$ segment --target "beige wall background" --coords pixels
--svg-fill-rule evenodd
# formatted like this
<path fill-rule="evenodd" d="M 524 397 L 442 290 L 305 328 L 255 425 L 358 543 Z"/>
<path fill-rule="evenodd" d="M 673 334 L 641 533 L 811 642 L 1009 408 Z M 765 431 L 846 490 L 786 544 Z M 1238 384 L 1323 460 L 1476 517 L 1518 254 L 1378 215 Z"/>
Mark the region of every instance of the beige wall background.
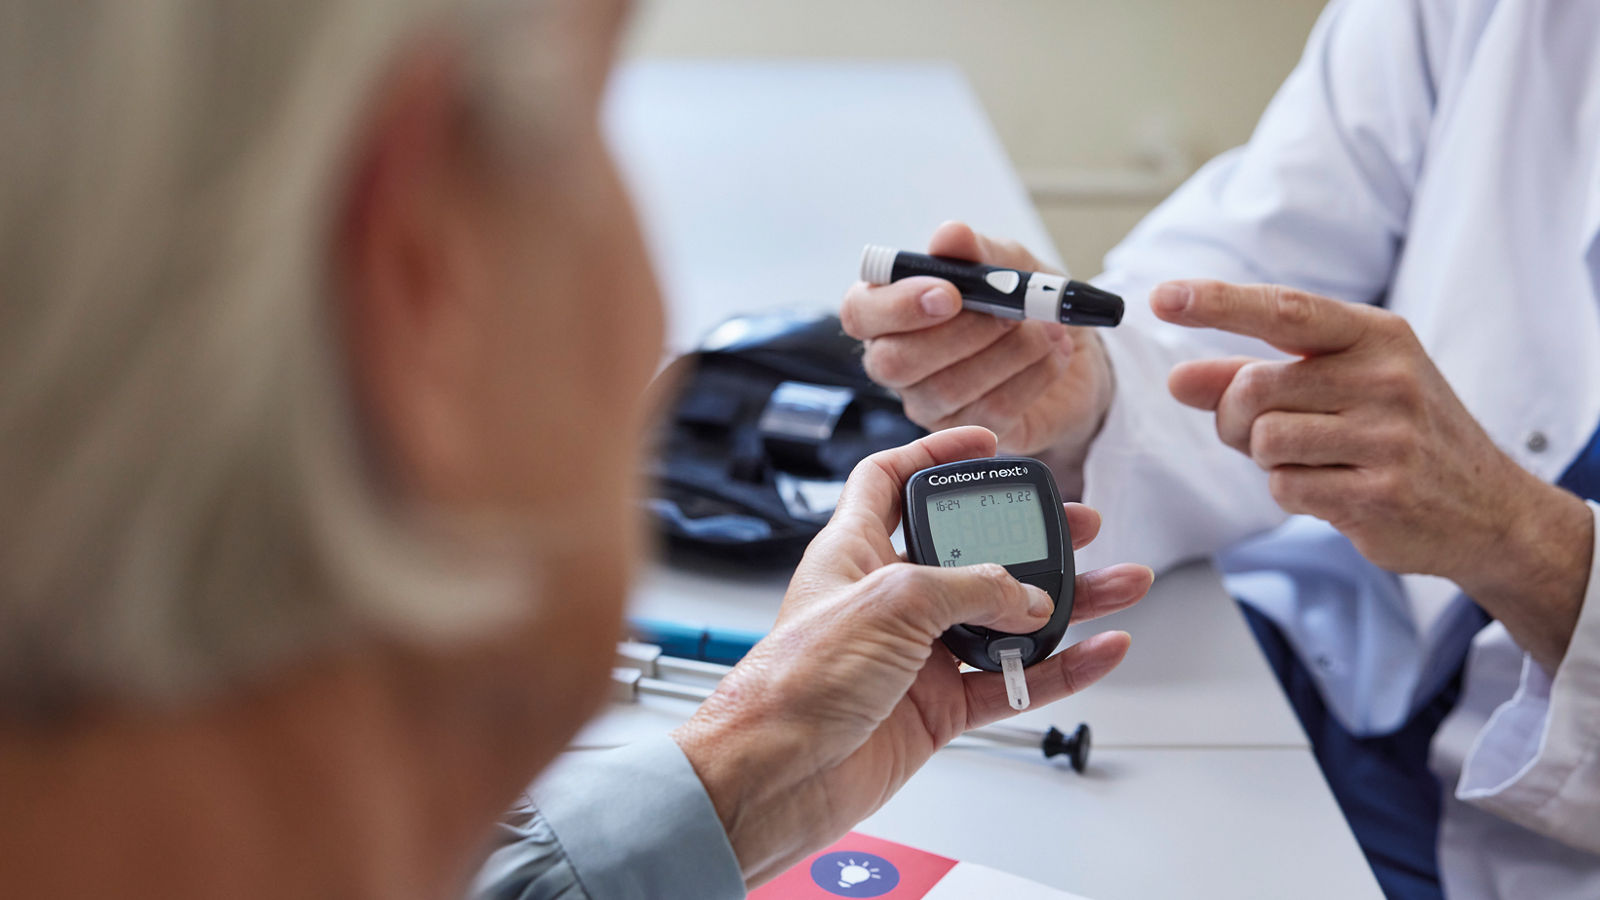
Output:
<path fill-rule="evenodd" d="M 641 0 L 626 52 L 642 58 L 726 57 L 944 59 L 959 64 L 974 85 L 1071 270 L 1080 277 L 1097 273 L 1104 253 L 1199 163 L 1246 140 L 1259 114 L 1297 59 L 1323 0 L 792 0 Z"/>

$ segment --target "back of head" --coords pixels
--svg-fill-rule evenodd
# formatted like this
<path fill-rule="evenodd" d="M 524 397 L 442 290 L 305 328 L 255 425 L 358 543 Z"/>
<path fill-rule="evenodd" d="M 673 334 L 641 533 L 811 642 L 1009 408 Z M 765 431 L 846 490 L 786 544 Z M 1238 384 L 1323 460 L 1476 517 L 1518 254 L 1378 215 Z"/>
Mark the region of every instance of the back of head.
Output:
<path fill-rule="evenodd" d="M 503 611 L 506 585 L 496 577 L 459 571 L 403 527 L 365 462 L 336 343 L 326 252 L 347 153 L 369 93 L 400 45 L 439 17 L 448 0 L 80 0 L 6 0 L 0 7 L 0 291 L 0 683 L 0 712 L 48 716 L 95 698 L 185 698 L 370 627 L 431 635 L 473 628 Z"/>

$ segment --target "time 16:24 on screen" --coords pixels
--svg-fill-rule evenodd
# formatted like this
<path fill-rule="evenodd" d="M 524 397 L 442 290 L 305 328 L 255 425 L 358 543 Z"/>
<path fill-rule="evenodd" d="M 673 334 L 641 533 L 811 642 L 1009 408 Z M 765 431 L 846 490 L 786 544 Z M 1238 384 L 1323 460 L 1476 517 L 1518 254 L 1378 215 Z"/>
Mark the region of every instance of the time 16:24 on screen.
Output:
<path fill-rule="evenodd" d="M 996 505 L 1002 505 L 1031 502 L 1033 492 L 1027 488 L 1019 490 L 981 494 L 976 497 L 980 508 Z M 939 512 L 954 511 L 961 509 L 963 499 L 969 503 L 975 498 L 970 495 L 962 497 L 957 497 L 944 500 L 936 500 L 934 504 L 935 510 Z"/>

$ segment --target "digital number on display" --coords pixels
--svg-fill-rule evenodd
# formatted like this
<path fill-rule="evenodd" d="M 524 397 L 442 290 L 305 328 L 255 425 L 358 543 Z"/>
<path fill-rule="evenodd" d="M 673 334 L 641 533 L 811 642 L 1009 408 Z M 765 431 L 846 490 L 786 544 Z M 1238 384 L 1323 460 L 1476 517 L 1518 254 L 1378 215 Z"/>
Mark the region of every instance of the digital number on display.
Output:
<path fill-rule="evenodd" d="M 1035 489 L 1023 485 L 1010 488 L 990 487 L 944 492 L 927 498 L 927 509 L 931 538 L 941 566 L 950 567 L 990 562 L 1008 565 L 1042 559 L 1048 555 L 1044 522 Z"/>
<path fill-rule="evenodd" d="M 1004 492 L 1003 496 L 995 493 L 978 495 L 978 506 L 982 508 L 992 505 L 1023 503 L 1032 502 L 1032 491 L 1024 489 L 1016 491 Z M 948 500 L 940 500 L 936 498 L 933 502 L 934 511 L 940 512 L 955 511 L 961 508 L 962 498 L 956 497 Z"/>

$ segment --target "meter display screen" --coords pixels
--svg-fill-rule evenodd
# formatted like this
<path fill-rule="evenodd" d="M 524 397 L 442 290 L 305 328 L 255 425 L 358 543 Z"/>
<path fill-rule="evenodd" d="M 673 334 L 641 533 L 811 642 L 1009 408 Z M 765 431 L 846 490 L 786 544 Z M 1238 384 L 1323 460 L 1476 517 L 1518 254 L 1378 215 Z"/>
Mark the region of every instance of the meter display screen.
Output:
<path fill-rule="evenodd" d="M 1012 483 L 947 491 L 927 496 L 926 510 L 931 540 L 941 566 L 948 567 L 984 563 L 1008 565 L 1046 559 L 1048 551 L 1044 517 L 1038 492 L 1032 485 Z"/>

